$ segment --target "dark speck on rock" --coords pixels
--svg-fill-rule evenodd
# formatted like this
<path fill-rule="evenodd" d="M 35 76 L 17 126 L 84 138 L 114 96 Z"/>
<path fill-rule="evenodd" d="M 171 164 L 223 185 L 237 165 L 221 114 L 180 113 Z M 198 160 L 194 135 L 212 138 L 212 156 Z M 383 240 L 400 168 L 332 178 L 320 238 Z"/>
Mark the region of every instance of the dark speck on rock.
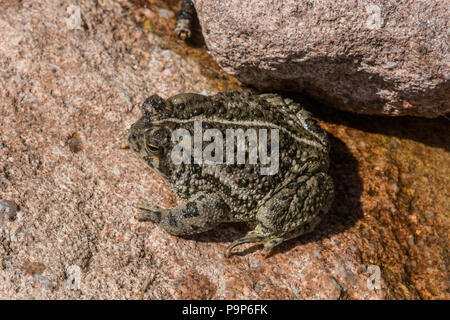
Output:
<path fill-rule="evenodd" d="M 81 144 L 81 140 L 78 134 L 76 132 L 68 137 L 66 143 L 72 153 L 78 153 L 82 148 Z"/>

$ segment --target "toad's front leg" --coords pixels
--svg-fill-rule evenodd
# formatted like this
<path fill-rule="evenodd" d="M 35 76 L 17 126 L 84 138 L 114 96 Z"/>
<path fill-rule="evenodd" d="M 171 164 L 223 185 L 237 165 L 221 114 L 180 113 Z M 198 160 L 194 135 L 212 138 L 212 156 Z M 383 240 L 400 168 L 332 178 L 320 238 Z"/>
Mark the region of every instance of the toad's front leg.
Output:
<path fill-rule="evenodd" d="M 135 217 L 141 221 L 149 220 L 160 225 L 168 232 L 175 235 L 187 235 L 199 233 L 210 230 L 225 221 L 230 211 L 228 206 L 219 195 L 214 193 L 208 194 L 200 192 L 183 204 L 170 209 L 164 209 L 155 207 L 151 205 L 140 205 L 137 206 L 145 211 Z"/>

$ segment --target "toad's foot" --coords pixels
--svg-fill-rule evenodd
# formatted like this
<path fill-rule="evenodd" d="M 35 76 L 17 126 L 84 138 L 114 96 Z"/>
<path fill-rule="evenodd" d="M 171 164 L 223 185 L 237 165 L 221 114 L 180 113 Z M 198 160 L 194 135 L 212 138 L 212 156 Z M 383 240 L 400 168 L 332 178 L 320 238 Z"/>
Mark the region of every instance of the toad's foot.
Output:
<path fill-rule="evenodd" d="M 138 213 L 135 217 L 135 219 L 139 221 L 151 221 L 157 223 L 159 223 L 161 219 L 161 213 L 162 209 L 151 204 L 135 204 L 134 207 L 145 211 Z"/>
<path fill-rule="evenodd" d="M 251 243 L 264 244 L 264 247 L 262 251 L 263 256 L 265 257 L 269 256 L 273 248 L 278 245 L 285 241 L 286 239 L 279 237 L 275 237 L 266 233 L 261 230 L 260 226 L 257 226 L 254 230 L 247 233 L 247 235 L 231 243 L 226 249 L 224 256 L 227 258 L 231 257 L 232 249 L 237 246 L 246 243 Z"/>

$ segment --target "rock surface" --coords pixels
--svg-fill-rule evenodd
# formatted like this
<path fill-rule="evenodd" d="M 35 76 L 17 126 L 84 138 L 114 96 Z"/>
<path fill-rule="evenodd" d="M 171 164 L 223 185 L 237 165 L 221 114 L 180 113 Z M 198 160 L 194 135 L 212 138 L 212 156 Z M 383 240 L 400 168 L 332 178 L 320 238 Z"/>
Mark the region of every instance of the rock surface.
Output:
<path fill-rule="evenodd" d="M 17 206 L 13 201 L 9 200 L 0 200 L 0 219 L 8 219 L 13 220 L 16 216 L 17 210 Z"/>
<path fill-rule="evenodd" d="M 339 108 L 365 114 L 392 115 L 411 115 L 429 117 L 436 117 L 450 112 L 450 53 L 448 33 L 450 1 L 405 1 L 375 0 L 370 2 L 350 0 L 341 1 L 327 0 L 300 1 L 296 0 L 274 1 L 249 0 L 245 1 L 228 1 L 194 0 L 208 49 L 220 66 L 243 82 L 264 89 L 277 89 L 304 92 L 326 101 Z"/>
<path fill-rule="evenodd" d="M 329 215 L 313 234 L 283 244 L 273 255 L 265 260 L 254 245 L 243 246 L 232 259 L 225 259 L 222 254 L 226 246 L 247 231 L 243 225 L 227 225 L 222 229 L 190 238 L 173 237 L 153 224 L 136 222 L 134 204 L 148 200 L 167 207 L 176 202 L 159 177 L 152 173 L 129 151 L 119 149 L 128 127 L 140 116 L 139 105 L 154 92 L 166 97 L 185 91 L 212 93 L 236 87 L 236 82 L 222 73 L 202 49 L 189 47 L 172 37 L 173 16 L 166 12 L 176 10 L 177 2 L 149 1 L 147 8 L 125 1 L 80 1 L 81 26 L 73 29 L 75 19 L 68 22 L 68 4 L 57 1 L 2 1 L 0 20 L 0 198 L 16 202 L 19 210 L 14 220 L 0 220 L 0 299 L 140 299 L 224 299 L 356 299 L 405 298 L 448 299 L 448 240 L 450 196 L 449 145 L 450 127 L 446 119 L 386 118 L 361 117 L 313 104 L 314 112 L 323 128 L 329 132 L 332 144 L 331 173 L 336 183 L 336 200 Z M 145 282 L 148 288 L 143 295 L 140 290 Z"/>

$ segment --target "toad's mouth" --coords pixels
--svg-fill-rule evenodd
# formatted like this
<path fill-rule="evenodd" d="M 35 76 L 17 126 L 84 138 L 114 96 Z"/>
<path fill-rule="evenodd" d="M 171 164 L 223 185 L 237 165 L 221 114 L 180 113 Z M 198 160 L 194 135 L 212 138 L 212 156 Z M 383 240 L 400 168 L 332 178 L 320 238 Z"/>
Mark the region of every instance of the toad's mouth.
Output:
<path fill-rule="evenodd" d="M 159 170 L 160 161 L 158 157 L 154 156 L 147 156 L 142 158 L 143 161 L 149 168 L 162 177 L 163 177 L 165 181 L 167 178 L 168 177 Z"/>

